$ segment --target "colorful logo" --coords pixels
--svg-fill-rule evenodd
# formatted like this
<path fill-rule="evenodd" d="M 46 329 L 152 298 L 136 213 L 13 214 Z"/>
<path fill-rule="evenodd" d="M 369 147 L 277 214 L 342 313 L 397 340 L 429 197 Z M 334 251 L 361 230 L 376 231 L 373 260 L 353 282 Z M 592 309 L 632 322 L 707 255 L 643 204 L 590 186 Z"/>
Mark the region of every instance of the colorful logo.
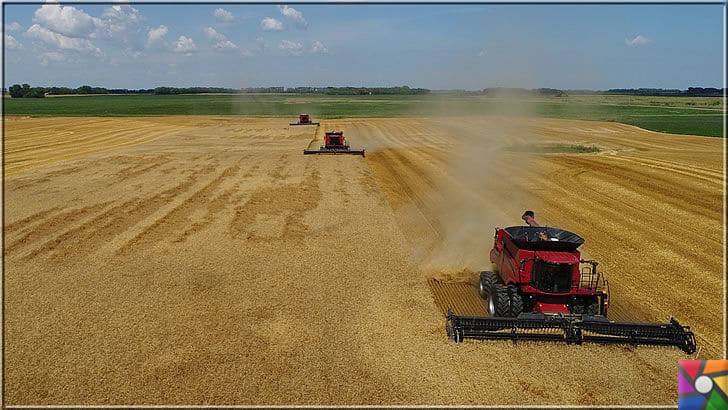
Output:
<path fill-rule="evenodd" d="M 678 410 L 728 410 L 728 360 L 680 360 L 678 371 Z"/>

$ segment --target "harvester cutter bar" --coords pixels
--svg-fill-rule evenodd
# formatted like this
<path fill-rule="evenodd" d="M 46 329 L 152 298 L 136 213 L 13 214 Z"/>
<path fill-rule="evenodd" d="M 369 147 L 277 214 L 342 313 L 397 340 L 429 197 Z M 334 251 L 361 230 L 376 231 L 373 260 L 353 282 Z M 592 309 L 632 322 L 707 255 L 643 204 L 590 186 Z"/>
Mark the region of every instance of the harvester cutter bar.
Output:
<path fill-rule="evenodd" d="M 308 123 L 289 123 L 290 126 L 307 125 L 320 125 L 320 123 L 318 122 L 310 122 Z"/>
<path fill-rule="evenodd" d="M 450 309 L 447 316 L 447 332 L 450 339 L 458 343 L 467 338 L 483 340 L 494 339 L 509 339 L 515 342 L 524 340 L 537 341 L 563 341 L 569 344 L 582 344 L 583 342 L 613 344 L 676 346 L 689 354 L 695 353 L 696 347 L 695 336 L 688 326 L 683 326 L 674 318 L 667 324 L 613 322 L 599 316 L 548 316 L 541 314 L 523 314 L 516 318 L 496 317 L 456 316 Z"/>

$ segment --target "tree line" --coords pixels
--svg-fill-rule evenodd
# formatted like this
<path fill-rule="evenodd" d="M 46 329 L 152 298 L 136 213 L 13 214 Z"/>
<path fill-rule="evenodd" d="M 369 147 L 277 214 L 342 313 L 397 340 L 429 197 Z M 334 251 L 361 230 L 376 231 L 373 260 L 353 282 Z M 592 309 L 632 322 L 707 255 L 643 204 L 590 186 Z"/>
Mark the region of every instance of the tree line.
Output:
<path fill-rule="evenodd" d="M 14 84 L 7 91 L 12 98 L 43 98 L 50 95 L 77 95 L 100 94 L 141 94 L 164 95 L 197 94 L 231 94 L 264 93 L 316 94 L 339 95 L 404 95 L 427 94 L 431 90 L 420 88 L 412 88 L 405 86 L 383 88 L 357 87 L 257 87 L 236 89 L 219 87 L 158 87 L 151 89 L 109 89 L 101 87 L 93 87 L 86 85 L 77 88 L 61 87 L 32 87 L 28 84 Z"/>
<path fill-rule="evenodd" d="M 86 85 L 77 88 L 61 87 L 32 87 L 28 84 L 13 84 L 8 90 L 8 94 L 13 98 L 42 98 L 48 95 L 77 95 L 100 94 L 150 94 L 155 91 L 152 89 L 140 89 L 136 90 L 124 89 L 108 89 L 100 87 L 93 87 Z"/>
<path fill-rule="evenodd" d="M 673 96 L 696 97 L 721 97 L 726 93 L 726 88 L 714 88 L 690 87 L 686 90 L 674 89 L 650 88 L 611 89 L 603 91 L 583 90 L 567 90 L 567 94 L 589 94 L 612 95 L 654 96 Z"/>
<path fill-rule="evenodd" d="M 260 93 L 345 95 L 421 95 L 433 93 L 442 94 L 471 95 L 536 95 L 561 97 L 569 95 L 589 94 L 606 95 L 663 96 L 718 97 L 725 95 L 726 89 L 722 88 L 712 88 L 690 87 L 686 90 L 653 88 L 594 90 L 562 90 L 550 88 L 531 89 L 498 87 L 488 88 L 476 91 L 456 90 L 444 90 L 434 91 L 423 88 L 412 88 L 408 86 L 386 87 L 259 87 L 245 88 L 203 87 L 158 87 L 151 89 L 110 89 L 85 85 L 77 88 L 61 87 L 32 87 L 28 84 L 14 84 L 7 91 L 12 98 L 42 98 L 49 95 L 123 94 L 177 95 L 184 94 L 237 94 Z"/>

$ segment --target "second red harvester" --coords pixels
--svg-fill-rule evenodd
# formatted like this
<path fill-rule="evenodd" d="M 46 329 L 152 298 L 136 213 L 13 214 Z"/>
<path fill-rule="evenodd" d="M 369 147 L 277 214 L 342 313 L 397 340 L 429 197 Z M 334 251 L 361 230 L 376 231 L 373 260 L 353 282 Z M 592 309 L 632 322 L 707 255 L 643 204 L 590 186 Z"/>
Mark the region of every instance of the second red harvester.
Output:
<path fill-rule="evenodd" d="M 365 149 L 357 150 L 352 150 L 348 144 L 344 136 L 343 131 L 329 131 L 325 133 L 324 140 L 324 144 L 317 150 L 304 150 L 304 154 L 351 154 L 365 156 Z"/>

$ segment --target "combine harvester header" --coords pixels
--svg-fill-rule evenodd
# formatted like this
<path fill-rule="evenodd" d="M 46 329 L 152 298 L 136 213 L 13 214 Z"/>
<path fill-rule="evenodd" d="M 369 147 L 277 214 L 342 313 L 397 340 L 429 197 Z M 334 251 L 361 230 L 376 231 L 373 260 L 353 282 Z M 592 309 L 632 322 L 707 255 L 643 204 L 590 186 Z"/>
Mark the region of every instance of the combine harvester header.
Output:
<path fill-rule="evenodd" d="M 449 338 L 458 343 L 466 338 L 549 341 L 563 341 L 569 344 L 581 344 L 585 342 L 618 344 L 675 346 L 692 355 L 696 349 L 695 336 L 688 326 L 682 326 L 674 317 L 666 324 L 616 322 L 606 319 L 609 302 L 609 285 L 597 268 L 599 262 L 581 259 L 578 249 L 585 241 L 577 234 L 557 228 L 541 226 L 536 222 L 532 211 L 526 211 L 522 217 L 528 225 L 496 229 L 494 245 L 490 253 L 490 259 L 497 269 L 497 273 L 486 271 L 480 274 L 480 295 L 488 301 L 488 317 L 458 316 L 448 309 L 446 328 Z"/>

